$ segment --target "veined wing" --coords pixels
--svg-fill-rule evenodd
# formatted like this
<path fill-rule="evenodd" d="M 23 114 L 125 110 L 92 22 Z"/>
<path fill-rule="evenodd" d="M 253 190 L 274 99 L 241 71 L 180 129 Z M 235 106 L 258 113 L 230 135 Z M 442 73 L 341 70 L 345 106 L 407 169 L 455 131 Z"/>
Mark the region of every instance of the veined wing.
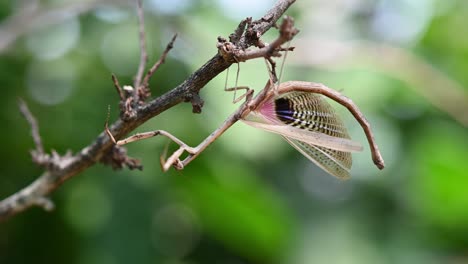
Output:
<path fill-rule="evenodd" d="M 278 95 L 268 100 L 258 107 L 242 120 L 252 126 L 259 128 L 310 144 L 341 151 L 361 151 L 362 147 L 360 143 L 355 142 L 350 139 L 346 128 L 340 118 L 336 113 L 331 105 L 320 95 L 312 93 L 294 91 Z"/>
<path fill-rule="evenodd" d="M 293 91 L 276 96 L 266 101 L 243 119 L 244 122 L 254 127 L 260 128 L 264 130 L 282 135 L 289 143 L 305 156 L 329 173 L 341 179 L 347 179 L 350 175 L 350 170 L 352 163 L 352 157 L 350 152 L 362 150 L 362 145 L 351 140 L 349 136 L 346 128 L 340 118 L 336 113 L 331 105 L 327 103 L 321 95 L 310 93 Z"/>
<path fill-rule="evenodd" d="M 323 147 L 313 145 L 293 139 L 286 137 L 284 137 L 286 141 L 292 145 L 295 148 L 302 154 L 321 168 L 330 174 L 342 180 L 346 179 L 350 177 L 350 171 L 352 163 L 352 157 L 350 152 L 342 151 L 335 150 Z"/>
<path fill-rule="evenodd" d="M 353 152 L 362 151 L 362 145 L 359 143 L 351 140 L 347 138 L 336 137 L 325 134 L 318 132 L 303 129 L 283 124 L 268 124 L 246 120 L 241 120 L 249 125 L 254 127 L 263 129 L 267 131 L 279 134 L 286 137 L 305 142 L 309 144 L 325 147 L 336 150 L 345 151 L 349 151 Z"/>

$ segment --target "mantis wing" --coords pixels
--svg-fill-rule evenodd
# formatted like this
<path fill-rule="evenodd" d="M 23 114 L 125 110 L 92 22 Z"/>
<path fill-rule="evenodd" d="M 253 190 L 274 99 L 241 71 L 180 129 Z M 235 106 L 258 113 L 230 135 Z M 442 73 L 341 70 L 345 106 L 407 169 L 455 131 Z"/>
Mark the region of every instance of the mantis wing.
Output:
<path fill-rule="evenodd" d="M 351 140 L 343 123 L 332 107 L 320 95 L 312 93 L 296 91 L 292 91 L 272 97 L 247 115 L 242 121 L 251 126 L 282 135 L 286 140 L 289 143 L 301 153 L 320 167 L 332 175 L 344 180 L 349 177 L 352 160 L 351 152 L 363 150 L 361 144 Z"/>
<path fill-rule="evenodd" d="M 286 141 L 292 145 L 295 148 L 302 154 L 321 168 L 330 174 L 340 179 L 346 179 L 350 177 L 350 171 L 352 163 L 352 157 L 350 152 L 340 151 L 318 146 L 312 145 L 304 142 L 289 138 L 284 137 Z"/>
<path fill-rule="evenodd" d="M 346 138 L 343 138 L 331 136 L 318 132 L 307 130 L 302 129 L 297 127 L 286 125 L 267 124 L 253 121 L 245 120 L 241 120 L 249 125 L 254 127 L 263 129 L 267 131 L 279 134 L 286 137 L 304 142 L 310 144 L 328 148 L 336 150 L 343 151 L 353 152 L 362 151 L 362 145 L 359 143 Z"/>

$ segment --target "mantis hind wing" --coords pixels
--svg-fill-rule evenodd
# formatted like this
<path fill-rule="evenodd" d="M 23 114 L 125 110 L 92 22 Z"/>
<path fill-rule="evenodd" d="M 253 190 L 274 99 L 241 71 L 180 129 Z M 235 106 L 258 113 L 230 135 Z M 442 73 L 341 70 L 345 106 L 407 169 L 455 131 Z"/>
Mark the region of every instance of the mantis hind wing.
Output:
<path fill-rule="evenodd" d="M 284 137 L 286 141 L 299 151 L 302 154 L 321 168 L 330 174 L 342 180 L 348 179 L 350 176 L 350 171 L 352 163 L 352 157 L 350 152 L 342 151 L 335 150 L 323 147 L 317 146 L 293 139 L 286 137 Z"/>
<path fill-rule="evenodd" d="M 355 152 L 362 151 L 362 145 L 359 143 L 346 138 L 343 138 L 331 136 L 318 132 L 306 130 L 300 128 L 287 125 L 268 124 L 259 122 L 254 122 L 247 120 L 241 120 L 249 125 L 254 127 L 263 129 L 270 132 L 276 133 L 289 138 L 304 142 L 309 144 L 336 150 L 342 151 Z"/>

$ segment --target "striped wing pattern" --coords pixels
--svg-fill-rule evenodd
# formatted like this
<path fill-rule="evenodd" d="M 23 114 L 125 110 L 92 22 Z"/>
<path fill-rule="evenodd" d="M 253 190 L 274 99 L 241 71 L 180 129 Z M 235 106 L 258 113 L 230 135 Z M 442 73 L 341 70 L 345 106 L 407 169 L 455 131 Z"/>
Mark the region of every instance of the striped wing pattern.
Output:
<path fill-rule="evenodd" d="M 350 177 L 350 171 L 352 163 L 352 157 L 350 152 L 339 151 L 326 148 L 310 144 L 300 141 L 286 137 L 284 137 L 286 141 L 290 144 L 306 157 L 328 173 L 340 179 L 346 179 Z"/>
<path fill-rule="evenodd" d="M 350 140 L 350 137 L 344 124 L 331 105 L 320 95 L 312 93 L 294 91 L 283 94 L 281 94 L 257 109 L 257 114 L 261 115 L 265 123 L 271 122 L 288 126 L 299 128 L 302 133 L 320 133 L 337 139 L 343 139 Z M 285 134 L 279 128 L 277 133 L 282 134 L 286 141 L 301 153 L 328 173 L 341 179 L 345 179 L 350 177 L 350 171 L 352 164 L 352 157 L 350 151 L 339 150 L 317 145 L 310 142 L 303 141 Z M 245 123 L 262 128 L 262 125 L 254 125 L 250 120 Z"/>
<path fill-rule="evenodd" d="M 275 98 L 275 107 L 276 117 L 285 124 L 303 129 L 322 133 L 330 136 L 350 139 L 350 138 L 344 125 L 340 118 L 336 113 L 331 105 L 327 103 L 321 95 L 302 92 L 290 92 Z"/>
<path fill-rule="evenodd" d="M 330 136 L 351 139 L 342 121 L 333 108 L 323 97 L 317 94 L 301 92 L 291 92 L 282 95 L 275 99 L 275 109 L 277 118 L 286 124 L 303 129 L 322 133 Z M 352 164 L 352 157 L 350 152 L 340 151 L 314 145 L 301 141 L 284 137 L 289 143 L 305 156 L 327 172 L 341 179 L 345 179 L 350 177 L 350 171 Z"/>

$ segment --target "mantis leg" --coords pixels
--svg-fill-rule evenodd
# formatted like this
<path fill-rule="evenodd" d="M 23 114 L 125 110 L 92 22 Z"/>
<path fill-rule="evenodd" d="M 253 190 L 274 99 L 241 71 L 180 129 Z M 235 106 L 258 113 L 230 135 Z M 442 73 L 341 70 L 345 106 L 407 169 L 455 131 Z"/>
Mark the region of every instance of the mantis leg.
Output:
<path fill-rule="evenodd" d="M 249 110 L 247 106 L 252 99 L 253 92 L 250 88 L 242 98 L 246 97 L 246 101 L 230 116 L 225 120 L 223 124 L 212 133 L 196 147 L 190 147 L 182 141 L 168 132 L 163 130 L 158 130 L 136 134 L 121 140 L 115 140 L 106 123 L 105 130 L 110 139 L 117 145 L 124 145 L 133 142 L 157 136 L 165 136 L 180 146 L 171 156 L 166 159 L 165 154 L 161 155 L 160 160 L 163 171 L 168 171 L 172 165 L 176 170 L 181 170 L 193 160 L 228 129 L 239 120 L 243 113 Z M 181 157 L 186 152 L 189 154 L 181 161 Z"/>
<path fill-rule="evenodd" d="M 254 90 L 249 88 L 248 86 L 236 86 L 238 87 L 225 88 L 224 90 L 228 92 L 234 91 L 235 92 L 238 90 L 246 90 L 246 92 L 238 97 L 236 99 L 235 94 L 232 103 L 235 104 L 242 100 L 242 99 L 247 97 L 252 94 L 253 94 Z"/>

